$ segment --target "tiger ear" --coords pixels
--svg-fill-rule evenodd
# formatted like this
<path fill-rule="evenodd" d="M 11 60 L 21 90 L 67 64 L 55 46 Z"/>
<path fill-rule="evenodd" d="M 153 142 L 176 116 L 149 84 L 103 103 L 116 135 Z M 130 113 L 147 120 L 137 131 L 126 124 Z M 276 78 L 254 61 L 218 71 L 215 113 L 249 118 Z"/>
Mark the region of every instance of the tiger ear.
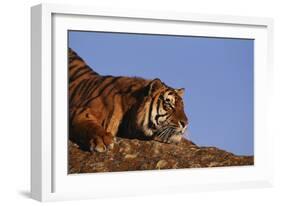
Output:
<path fill-rule="evenodd" d="M 185 92 L 185 89 L 183 88 L 179 88 L 181 89 L 175 89 L 175 92 L 181 97 L 183 97 Z"/>
<path fill-rule="evenodd" d="M 156 91 L 162 87 L 163 87 L 163 84 L 160 79 L 157 78 L 153 80 L 148 84 L 147 89 L 147 94 L 148 96 L 152 94 Z"/>

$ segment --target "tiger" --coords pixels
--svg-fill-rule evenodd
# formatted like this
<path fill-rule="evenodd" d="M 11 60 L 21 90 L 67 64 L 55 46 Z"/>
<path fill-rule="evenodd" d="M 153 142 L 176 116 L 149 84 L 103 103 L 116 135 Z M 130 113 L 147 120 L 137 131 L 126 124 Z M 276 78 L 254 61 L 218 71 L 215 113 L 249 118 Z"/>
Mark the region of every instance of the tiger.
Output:
<path fill-rule="evenodd" d="M 150 80 L 138 77 L 101 75 L 95 71 L 74 51 L 68 47 L 68 90 L 69 130 L 70 138 L 81 147 L 91 151 L 104 152 L 113 148 L 116 141 L 116 137 L 125 138 L 135 138 L 145 140 L 154 140 L 166 143 L 179 143 L 188 125 L 188 119 L 184 111 L 184 101 L 183 103 L 184 88 L 175 89 L 167 85 L 158 78 Z"/>

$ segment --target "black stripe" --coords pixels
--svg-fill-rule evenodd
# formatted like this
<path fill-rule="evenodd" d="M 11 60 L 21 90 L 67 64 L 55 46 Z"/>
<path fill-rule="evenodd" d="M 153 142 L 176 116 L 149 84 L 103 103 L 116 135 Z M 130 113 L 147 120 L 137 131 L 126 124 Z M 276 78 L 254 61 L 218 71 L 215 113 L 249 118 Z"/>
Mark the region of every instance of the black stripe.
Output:
<path fill-rule="evenodd" d="M 73 62 L 73 64 L 69 66 L 69 71 L 70 71 L 75 68 L 80 68 L 78 67 L 82 65 L 77 64 L 74 64 Z"/>
<path fill-rule="evenodd" d="M 92 79 L 91 80 L 83 92 L 80 93 L 82 93 L 81 96 L 82 99 L 86 99 L 88 96 L 89 92 L 91 89 L 96 83 L 96 81 Z"/>
<path fill-rule="evenodd" d="M 86 101 L 87 102 L 83 105 L 88 105 L 90 102 L 96 98 L 101 95 L 101 94 L 109 85 L 114 83 L 115 82 L 119 79 L 123 77 L 116 77 L 114 78 L 109 82 L 103 86 L 101 90 L 99 90 L 99 93 L 95 96 Z M 112 77 L 111 75 L 110 77 Z"/>
<path fill-rule="evenodd" d="M 72 106 L 74 102 L 73 103 L 73 99 L 79 90 L 84 84 L 86 80 L 83 80 L 80 82 L 79 83 L 72 93 L 69 99 L 70 102 L 69 102 Z"/>
<path fill-rule="evenodd" d="M 69 83 L 70 83 L 82 76 L 87 73 L 92 72 L 90 70 L 86 70 L 82 72 L 81 72 L 80 68 L 77 73 L 76 71 L 75 74 L 71 76 L 70 80 L 69 78 Z M 79 73 L 81 74 L 78 74 Z"/>
<path fill-rule="evenodd" d="M 133 84 L 129 86 L 126 91 L 120 92 L 121 96 L 123 94 L 126 94 L 130 93 L 133 87 L 137 85 L 135 84 Z M 110 93 L 117 87 L 113 86 L 107 93 L 106 95 L 108 95 L 106 96 L 110 95 Z M 119 79 L 123 77 L 115 77 Z"/>
<path fill-rule="evenodd" d="M 108 92 L 106 95 L 108 96 L 114 89 L 116 87 L 113 86 Z"/>
<path fill-rule="evenodd" d="M 76 85 L 76 82 L 72 84 L 69 84 L 69 91 L 71 91 L 73 87 L 77 86 Z"/>
<path fill-rule="evenodd" d="M 86 101 L 84 105 L 87 106 L 88 106 L 89 103 L 96 98 L 102 94 L 102 93 L 107 87 L 115 82 L 121 78 L 123 77 L 116 77 L 114 78 L 109 82 L 102 87 L 99 91 L 99 93 L 95 96 Z"/>
<path fill-rule="evenodd" d="M 92 80 L 90 77 L 88 80 L 87 78 L 83 86 L 80 90 L 79 94 L 81 101 L 82 99 L 82 95 L 83 97 L 84 92 L 87 88 L 92 82 Z"/>
<path fill-rule="evenodd" d="M 157 114 L 161 113 L 159 112 L 160 106 L 160 100 L 161 102 L 160 97 L 157 101 Z"/>
<path fill-rule="evenodd" d="M 86 69 L 89 70 L 87 68 L 89 67 L 86 65 L 78 68 L 77 68 L 76 72 L 75 70 L 71 75 L 70 73 L 70 78 L 75 78 L 75 75 L 79 74 L 81 72 Z"/>
<path fill-rule="evenodd" d="M 160 102 L 161 101 L 159 97 L 157 101 L 157 115 L 155 116 L 155 120 L 156 120 L 157 125 L 159 125 L 158 120 L 159 117 L 158 117 L 160 113 L 159 110 L 160 110 L 160 104 L 161 102 Z M 158 118 L 157 118 L 158 117 Z"/>
<path fill-rule="evenodd" d="M 97 89 L 98 89 L 101 84 L 104 83 L 104 82 L 106 79 L 112 77 L 110 76 L 102 76 L 102 77 L 97 80 L 99 81 L 95 81 L 95 85 L 91 87 L 90 88 L 89 92 L 88 93 L 87 98 L 92 96 L 92 95 L 96 90 Z M 86 105 L 84 102 L 80 102 L 84 105 Z"/>
<path fill-rule="evenodd" d="M 133 84 L 131 85 L 127 88 L 126 93 L 130 93 L 132 90 L 134 86 L 135 86 L 137 85 Z"/>
<path fill-rule="evenodd" d="M 104 128 L 105 128 L 105 118 L 102 122 L 101 126 Z"/>
<path fill-rule="evenodd" d="M 154 124 L 153 123 L 151 120 L 151 116 L 153 108 L 153 104 L 156 97 L 154 97 L 151 102 L 150 104 L 149 111 L 149 121 L 148 125 L 151 129 L 152 128 Z"/>
<path fill-rule="evenodd" d="M 127 90 L 121 93 L 124 94 L 130 94 L 128 93 L 132 92 L 133 87 L 137 85 L 136 84 L 132 84 L 126 89 Z M 112 91 L 110 89 L 110 92 L 108 94 Z"/>
<path fill-rule="evenodd" d="M 166 113 L 161 115 L 159 114 L 157 114 L 155 118 L 155 119 L 158 125 L 160 123 L 158 121 L 160 117 L 164 117 L 168 115 L 170 113 Z"/>
<path fill-rule="evenodd" d="M 157 101 L 157 116 L 156 114 L 155 119 L 158 126 L 159 122 L 158 121 L 160 117 L 164 117 L 165 116 L 169 114 L 167 113 L 161 115 L 159 109 L 160 111 L 160 104 L 162 103 L 163 105 L 163 100 L 164 102 L 163 97 L 161 94 L 159 98 Z M 168 111 L 163 108 L 166 112 Z"/>
<path fill-rule="evenodd" d="M 75 76 L 79 74 L 79 73 L 84 71 L 87 70 L 87 71 L 91 69 L 86 65 L 83 66 L 79 66 L 81 67 L 77 68 L 77 70 L 70 74 L 70 78 L 75 78 Z"/>
<path fill-rule="evenodd" d="M 106 95 L 108 96 L 116 87 L 113 85 L 113 87 L 108 91 Z M 127 91 L 125 92 L 120 92 L 120 91 L 117 93 L 123 94 L 127 93 Z M 114 77 L 118 79 L 123 78 L 121 77 Z M 117 94 L 116 92 L 114 95 Z"/>
<path fill-rule="evenodd" d="M 76 60 L 80 61 L 84 63 L 84 60 L 82 58 L 75 54 L 76 55 L 70 56 L 69 56 L 68 60 L 69 58 L 69 63 L 74 62 L 72 61 Z"/>
<path fill-rule="evenodd" d="M 112 97 L 112 103 L 113 101 L 112 107 L 109 113 L 108 112 L 107 120 L 109 120 L 107 123 L 106 121 L 106 125 L 104 122 L 104 127 L 105 129 L 108 125 L 108 123 L 109 123 L 113 115 L 115 108 L 114 104 L 115 106 L 114 102 L 116 95 L 115 93 Z"/>
<path fill-rule="evenodd" d="M 76 115 L 79 115 L 84 112 L 84 111 L 88 109 L 87 107 L 82 107 L 84 108 L 77 106 L 82 109 L 79 109 L 81 110 L 75 113 L 79 113 Z"/>

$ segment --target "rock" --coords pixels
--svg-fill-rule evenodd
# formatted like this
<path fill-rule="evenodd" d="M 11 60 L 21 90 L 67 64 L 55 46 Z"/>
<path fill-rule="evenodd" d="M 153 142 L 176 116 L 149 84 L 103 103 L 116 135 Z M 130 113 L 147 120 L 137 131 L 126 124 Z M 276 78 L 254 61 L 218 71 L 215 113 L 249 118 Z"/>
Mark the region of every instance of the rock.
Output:
<path fill-rule="evenodd" d="M 117 141 L 112 150 L 109 150 L 103 153 L 85 151 L 81 149 L 73 142 L 69 141 L 69 154 L 68 171 L 70 174 L 77 173 L 90 173 L 99 172 L 124 171 L 166 169 L 185 168 L 219 167 L 226 166 L 231 166 L 254 165 L 254 156 L 238 156 L 223 150 L 213 147 L 200 147 L 188 140 L 184 139 L 177 145 L 163 143 L 152 140 L 148 141 L 135 139 L 131 139 L 117 138 Z"/>

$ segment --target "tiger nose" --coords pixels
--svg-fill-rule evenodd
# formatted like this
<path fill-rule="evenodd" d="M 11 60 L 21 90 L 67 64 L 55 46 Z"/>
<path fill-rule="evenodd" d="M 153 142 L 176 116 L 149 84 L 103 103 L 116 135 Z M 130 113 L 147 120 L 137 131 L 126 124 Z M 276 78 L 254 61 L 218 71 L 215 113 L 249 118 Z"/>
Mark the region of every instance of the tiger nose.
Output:
<path fill-rule="evenodd" d="M 183 128 L 186 126 L 186 121 L 179 121 L 180 126 Z"/>

